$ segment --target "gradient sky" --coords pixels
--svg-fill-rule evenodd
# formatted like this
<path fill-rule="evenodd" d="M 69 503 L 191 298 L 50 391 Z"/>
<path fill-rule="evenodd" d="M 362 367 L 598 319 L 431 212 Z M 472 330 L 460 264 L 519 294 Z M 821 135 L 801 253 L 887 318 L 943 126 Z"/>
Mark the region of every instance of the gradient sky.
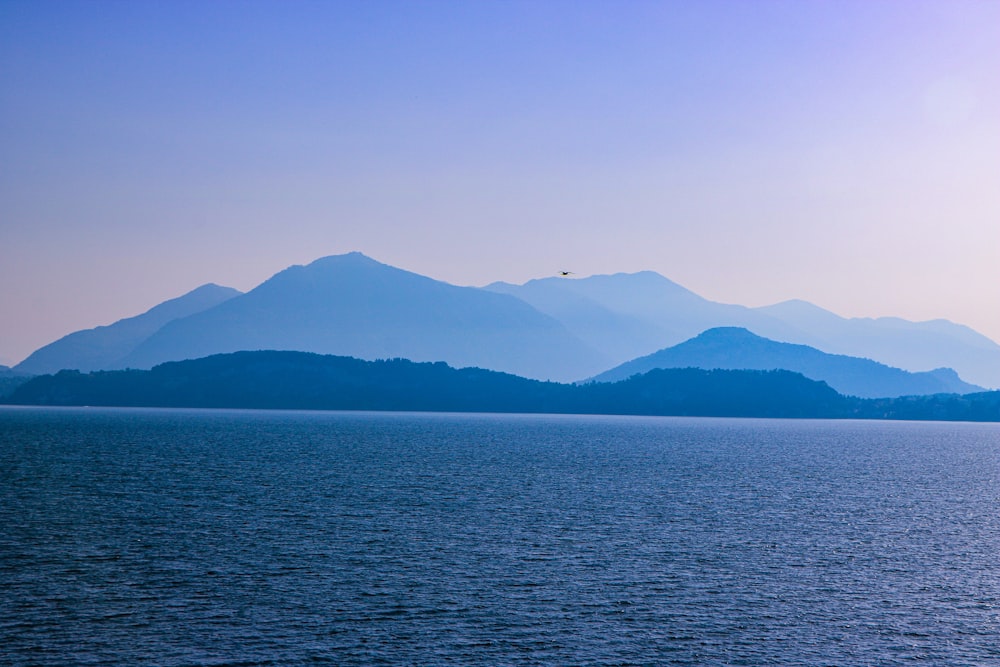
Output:
<path fill-rule="evenodd" d="M 580 275 L 653 269 L 710 299 L 755 306 L 801 297 L 845 316 L 897 315 L 911 319 L 949 318 L 1000 340 L 1000 2 L 912 1 L 465 2 L 63 2 L 0 0 L 0 363 L 15 363 L 36 348 L 74 330 L 112 322 L 210 281 L 247 290 L 287 266 L 354 249 L 396 266 L 458 284 L 523 281 L 568 269 Z"/>

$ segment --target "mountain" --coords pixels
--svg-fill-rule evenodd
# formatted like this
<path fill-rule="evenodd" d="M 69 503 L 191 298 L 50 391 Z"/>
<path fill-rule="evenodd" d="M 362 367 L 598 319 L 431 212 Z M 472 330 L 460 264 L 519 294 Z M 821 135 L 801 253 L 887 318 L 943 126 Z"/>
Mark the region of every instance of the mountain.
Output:
<path fill-rule="evenodd" d="M 246 294 L 211 285 L 110 326 L 73 333 L 37 351 L 16 367 L 18 371 L 36 375 L 66 368 L 85 370 L 151 367 L 162 362 L 241 350 L 284 349 L 353 356 L 366 359 L 399 357 L 500 370 L 539 379 L 578 380 L 682 342 L 714 327 L 740 327 L 776 341 L 806 345 L 831 353 L 867 358 L 910 371 L 927 371 L 949 384 L 941 367 L 954 368 L 963 378 L 984 386 L 1000 388 L 1000 345 L 968 328 L 942 320 L 914 323 L 896 318 L 846 319 L 806 302 L 792 301 L 759 308 L 713 302 L 654 272 L 534 280 L 521 285 L 494 283 L 483 288 L 458 287 L 382 264 L 357 252 L 286 269 Z"/>
<path fill-rule="evenodd" d="M 943 320 L 913 322 L 897 318 L 844 318 L 805 301 L 790 301 L 770 306 L 754 308 L 710 301 L 656 273 L 646 272 L 594 276 L 579 279 L 551 278 L 530 281 L 522 285 L 494 282 L 483 289 L 514 295 L 562 322 L 575 336 L 608 353 L 616 365 L 687 340 L 705 330 L 718 327 L 741 327 L 773 340 L 812 346 L 826 352 L 868 358 L 909 371 L 924 371 L 944 367 L 952 368 L 971 383 L 1000 388 L 1000 345 L 970 328 Z"/>
<path fill-rule="evenodd" d="M 709 328 L 720 326 L 739 326 L 776 333 L 782 336 L 800 335 L 782 322 L 768 315 L 743 306 L 718 303 L 708 300 L 652 271 L 598 275 L 580 279 L 550 278 L 533 280 L 521 285 L 500 282 L 487 285 L 484 289 L 516 296 L 561 322 L 580 339 L 608 354 L 615 365 L 669 345 L 681 342 Z"/>
<path fill-rule="evenodd" d="M 922 322 L 913 322 L 893 317 L 869 318 L 844 318 L 804 301 L 795 300 L 755 309 L 783 322 L 800 333 L 795 337 L 781 339 L 815 346 L 827 352 L 872 358 L 889 365 L 916 371 L 949 366 L 970 382 L 996 388 L 1000 386 L 1000 345 L 970 328 L 941 319 Z"/>
<path fill-rule="evenodd" d="M 15 390 L 8 404 L 286 409 L 383 410 L 758 417 L 785 418 L 850 418 L 1000 421 L 1000 392 L 898 398 L 866 399 L 841 396 L 827 385 L 788 371 L 659 369 L 615 383 L 565 384 L 539 381 L 477 368 L 454 369 L 443 363 L 416 363 L 401 359 L 375 361 L 299 352 L 262 351 L 233 353 L 159 365 L 150 370 L 103 371 L 84 374 L 73 370 L 35 377 Z"/>
<path fill-rule="evenodd" d="M 86 371 L 121 367 L 122 360 L 133 351 L 135 347 L 170 321 L 204 311 L 241 294 L 238 290 L 213 284 L 205 284 L 181 296 L 164 302 L 137 316 L 120 320 L 112 324 L 72 333 L 37 350 L 13 369 L 28 374 L 52 373 L 62 369 L 75 369 Z"/>
<path fill-rule="evenodd" d="M 191 316 L 169 322 L 136 347 L 122 362 L 123 366 L 146 369 L 163 362 L 245 350 L 294 350 L 371 359 L 403 357 L 417 361 L 444 361 L 456 366 L 477 366 L 542 379 L 576 380 L 586 368 L 592 374 L 610 366 L 608 358 L 572 335 L 562 324 L 511 296 L 469 287 L 459 287 L 386 265 L 358 253 L 322 258 L 306 266 L 294 266 L 282 271 L 249 292 Z"/>
<path fill-rule="evenodd" d="M 658 368 L 748 369 L 783 369 L 800 373 L 810 379 L 825 382 L 841 394 L 869 398 L 891 397 L 945 393 L 964 394 L 982 391 L 983 388 L 963 382 L 953 370 L 944 368 L 928 372 L 912 373 L 867 359 L 826 353 L 808 346 L 778 342 L 758 336 L 743 328 L 713 328 L 683 343 L 628 362 L 592 378 L 597 382 L 614 382 Z"/>

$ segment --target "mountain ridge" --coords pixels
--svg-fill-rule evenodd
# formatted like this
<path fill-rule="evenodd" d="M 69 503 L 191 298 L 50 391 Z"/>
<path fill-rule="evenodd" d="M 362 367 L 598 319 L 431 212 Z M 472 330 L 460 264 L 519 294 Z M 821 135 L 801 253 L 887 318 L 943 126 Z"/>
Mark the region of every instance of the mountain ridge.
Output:
<path fill-rule="evenodd" d="M 575 338 L 561 323 L 513 297 L 472 288 L 457 286 L 378 262 L 358 252 L 321 258 L 309 264 L 292 266 L 278 273 L 245 294 L 203 312 L 171 322 L 145 340 L 125 360 L 125 365 L 146 369 L 162 362 L 244 350 L 279 349 L 343 355 L 367 359 L 404 357 L 419 361 L 444 361 L 461 366 L 481 366 L 541 379 L 574 379 L 581 366 L 599 370 L 606 362 L 604 355 Z"/>
<path fill-rule="evenodd" d="M 756 335 L 744 328 L 721 327 L 710 329 L 687 341 L 631 361 L 591 378 L 595 382 L 616 381 L 657 368 L 676 368 L 691 367 L 708 369 L 753 370 L 783 369 L 800 373 L 813 380 L 825 382 L 841 394 L 866 398 L 876 398 L 947 393 L 963 394 L 984 391 L 982 387 L 964 383 L 953 369 L 940 369 L 919 373 L 913 373 L 884 365 L 869 359 L 827 353 L 809 346 L 776 341 Z"/>
<path fill-rule="evenodd" d="M 347 357 L 300 352 L 262 351 L 213 355 L 199 359 L 165 363 L 148 370 L 98 371 L 85 374 L 73 370 L 35 377 L 14 390 L 5 403 L 19 405 L 348 410 L 649 415 L 732 417 L 1000 421 L 1000 391 L 890 399 L 864 399 L 842 396 L 827 385 L 790 371 L 659 369 L 615 383 L 565 384 L 540 381 L 478 368 L 455 369 L 445 364 L 395 359 L 368 361 Z"/>
<path fill-rule="evenodd" d="M 138 315 L 117 320 L 113 323 L 71 333 L 38 349 L 14 367 L 15 371 L 34 375 L 70 368 L 85 371 L 113 368 L 139 344 L 167 323 L 175 319 L 188 316 L 219 304 L 242 293 L 236 289 L 211 283 L 206 283 L 180 296 L 160 303 Z"/>
<path fill-rule="evenodd" d="M 73 333 L 36 351 L 18 367 L 31 374 L 73 367 L 85 370 L 133 367 L 148 368 L 161 362 L 245 349 L 290 349 L 355 356 L 369 359 L 400 356 L 422 361 L 443 360 L 458 366 L 482 366 L 541 379 L 580 380 L 689 339 L 718 326 L 742 327 L 772 340 L 811 346 L 828 353 L 867 358 L 914 373 L 946 367 L 955 369 L 963 379 L 983 386 L 1000 387 L 1000 346 L 968 327 L 941 320 L 916 323 L 896 318 L 844 318 L 805 301 L 792 300 L 758 308 L 713 302 L 653 271 L 599 275 L 582 278 L 539 278 L 520 285 L 498 282 L 480 288 L 460 287 L 381 263 L 358 252 L 320 258 L 310 264 L 287 267 L 253 289 L 177 317 L 164 318 L 123 342 L 116 337 L 129 321 L 147 319 L 159 307 L 104 327 Z M 104 337 L 104 353 L 69 344 L 89 337 Z M 51 355 L 59 347 L 65 354 Z"/>
<path fill-rule="evenodd" d="M 1000 345 L 969 327 L 940 319 L 917 323 L 894 317 L 872 318 L 846 318 L 803 300 L 791 300 L 756 308 L 710 301 L 665 278 L 669 284 L 665 295 L 656 293 L 659 284 L 654 281 L 635 282 L 629 279 L 637 274 L 613 274 L 579 279 L 547 278 L 518 285 L 493 283 L 487 287 L 519 296 L 540 310 L 565 322 L 570 330 L 584 341 L 596 336 L 607 338 L 605 330 L 615 326 L 614 319 L 626 318 L 629 326 L 621 328 L 622 338 L 608 345 L 619 364 L 687 340 L 708 329 L 724 326 L 741 327 L 777 341 L 808 345 L 828 353 L 867 358 L 911 372 L 922 372 L 944 367 L 953 368 L 968 382 L 989 387 L 1000 387 Z M 598 280 L 617 283 L 629 292 L 633 307 L 619 307 L 603 297 L 607 292 L 589 289 Z M 603 319 L 593 305 L 597 301 L 612 314 Z M 678 287 L 691 297 L 671 300 Z M 658 331 L 659 339 L 642 338 L 652 329 Z M 575 300 L 565 298 L 570 290 Z"/>

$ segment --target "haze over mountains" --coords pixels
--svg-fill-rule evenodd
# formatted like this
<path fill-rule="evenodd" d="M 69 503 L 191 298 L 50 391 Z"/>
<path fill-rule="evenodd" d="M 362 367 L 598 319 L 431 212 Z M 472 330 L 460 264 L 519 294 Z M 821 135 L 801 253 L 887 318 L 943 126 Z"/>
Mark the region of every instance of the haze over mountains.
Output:
<path fill-rule="evenodd" d="M 810 379 L 825 382 L 840 394 L 865 398 L 875 398 L 948 393 L 961 394 L 981 392 L 983 388 L 963 382 L 951 368 L 915 373 L 887 366 L 871 360 L 843 355 L 832 355 L 808 346 L 778 342 L 758 336 L 743 328 L 721 327 L 708 330 L 683 343 L 625 363 L 593 378 L 597 382 L 615 382 L 656 369 L 682 368 L 771 370 L 782 369 L 800 373 Z"/>
<path fill-rule="evenodd" d="M 912 322 L 898 318 L 844 318 L 807 302 L 795 300 L 758 308 L 712 302 L 655 273 L 649 271 L 632 274 L 617 274 L 575 279 L 545 278 L 518 285 L 494 283 L 485 288 L 515 295 L 566 324 L 573 333 L 612 356 L 616 365 L 690 339 L 708 329 L 718 327 L 741 327 L 773 340 L 811 346 L 828 353 L 868 358 L 895 367 L 914 372 L 946 368 L 954 368 L 965 381 L 988 387 L 1000 387 L 1000 345 L 968 327 L 943 320 Z"/>
<path fill-rule="evenodd" d="M 85 371 L 120 368 L 120 362 L 140 344 L 169 322 L 189 316 L 213 307 L 241 294 L 238 290 L 213 284 L 206 284 L 176 298 L 164 302 L 137 316 L 120 320 L 110 325 L 74 332 L 37 350 L 14 368 L 19 371 L 32 374 L 52 373 L 65 368 L 70 368 Z"/>
<path fill-rule="evenodd" d="M 487 285 L 486 289 L 516 296 L 543 312 L 556 318 L 582 339 L 611 356 L 615 363 L 620 363 L 690 338 L 709 328 L 724 326 L 742 326 L 780 339 L 797 334 L 796 330 L 776 319 L 743 306 L 723 304 L 707 300 L 655 272 L 645 271 L 632 274 L 601 275 L 578 279 L 549 278 L 533 280 L 519 286 L 500 282 Z"/>
<path fill-rule="evenodd" d="M 570 334 L 560 323 L 512 297 L 468 287 L 459 287 L 376 262 L 360 253 L 349 253 L 286 269 L 246 294 L 198 314 L 171 322 L 146 340 L 121 362 L 126 366 L 145 369 L 162 362 L 224 352 L 265 349 L 308 351 L 370 359 L 401 357 L 415 361 L 446 361 L 457 366 L 476 366 L 544 379 L 576 377 L 582 367 L 598 369 L 604 364 L 603 357 Z"/>
<path fill-rule="evenodd" d="M 866 318 L 844 318 L 804 301 L 792 300 L 754 310 L 782 320 L 802 332 L 801 336 L 776 339 L 809 345 L 827 352 L 870 358 L 895 367 L 913 371 L 922 371 L 945 367 L 954 369 L 967 381 L 989 387 L 1000 387 L 1000 345 L 969 327 L 942 319 L 914 322 L 894 317 Z M 773 337 L 764 331 L 758 331 L 762 335 Z"/>
<path fill-rule="evenodd" d="M 761 309 L 711 302 L 653 272 L 535 280 L 522 285 L 495 283 L 483 288 L 459 287 L 386 265 L 355 252 L 285 269 L 246 294 L 212 284 L 110 326 L 77 332 L 39 349 L 14 369 L 35 374 L 73 368 L 82 370 L 148 368 L 163 362 L 245 350 L 278 349 L 351 356 L 363 359 L 406 358 L 415 361 L 444 361 L 456 367 L 476 366 L 536 379 L 575 381 L 596 375 L 618 365 L 680 343 L 714 327 L 742 327 L 773 340 L 810 345 L 828 353 L 853 354 L 912 371 L 929 371 L 943 367 L 955 368 L 964 380 L 988 387 L 1000 387 L 1000 345 L 966 327 L 943 321 L 916 323 L 891 318 L 846 319 L 805 302 L 788 302 Z M 947 374 L 936 370 L 934 375 L 947 384 Z"/>
<path fill-rule="evenodd" d="M 73 334 L 34 353 L 17 368 L 39 374 L 70 367 L 82 370 L 134 368 L 149 368 L 161 362 L 201 357 L 216 353 L 263 349 L 292 350 L 345 355 L 366 359 L 402 357 L 416 361 L 446 361 L 457 366 L 478 366 L 538 378 L 577 379 L 585 368 L 590 375 L 609 367 L 607 357 L 588 347 L 556 321 L 516 298 L 471 287 L 458 287 L 376 262 L 360 253 L 348 253 L 285 269 L 246 294 L 229 294 L 211 307 L 198 307 L 154 323 L 154 316 L 164 313 L 162 305 L 137 318 L 106 327 Z M 141 324 L 144 328 L 141 336 L 134 335 Z"/>

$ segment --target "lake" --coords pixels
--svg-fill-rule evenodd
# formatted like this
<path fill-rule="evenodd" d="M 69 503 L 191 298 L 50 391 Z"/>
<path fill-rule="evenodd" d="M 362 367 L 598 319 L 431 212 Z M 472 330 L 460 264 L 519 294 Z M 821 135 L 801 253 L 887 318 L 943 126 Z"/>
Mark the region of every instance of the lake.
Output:
<path fill-rule="evenodd" d="M 238 411 L 0 408 L 0 663 L 14 665 L 825 665 L 975 665 L 1000 663 L 1000 424 L 614 417 Z"/>

